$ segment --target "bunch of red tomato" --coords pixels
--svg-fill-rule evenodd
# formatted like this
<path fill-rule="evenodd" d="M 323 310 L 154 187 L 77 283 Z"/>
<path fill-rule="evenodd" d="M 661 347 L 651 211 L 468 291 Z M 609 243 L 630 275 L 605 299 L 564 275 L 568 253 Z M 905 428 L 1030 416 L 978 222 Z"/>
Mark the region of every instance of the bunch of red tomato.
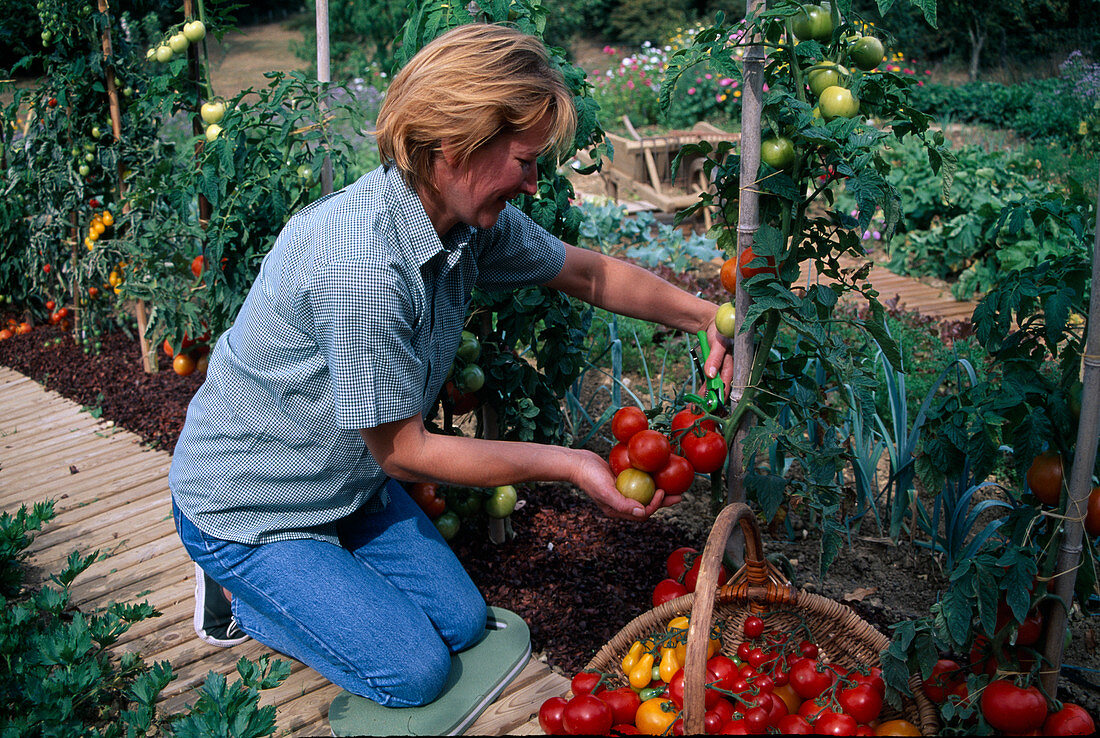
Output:
<path fill-rule="evenodd" d="M 666 495 L 681 495 L 691 487 L 696 473 L 710 474 L 722 468 L 727 455 L 727 447 L 723 435 L 717 431 L 716 423 L 690 406 L 679 411 L 673 417 L 667 434 L 651 427 L 645 413 L 637 406 L 624 406 L 616 412 L 611 421 L 612 434 L 618 442 L 610 451 L 609 462 L 619 493 L 646 504 L 652 499 L 656 489 L 663 489 Z"/>
<path fill-rule="evenodd" d="M 880 721 L 886 686 L 878 668 L 846 669 L 823 660 L 817 644 L 792 632 L 768 630 L 763 618 L 753 615 L 743 620 L 743 637 L 734 654 L 727 655 L 712 648 L 708 652 L 703 724 L 707 734 L 762 734 L 766 733 L 844 735 L 920 735 L 919 727 L 905 720 Z M 624 734 L 679 735 L 683 733 L 683 667 L 663 681 L 659 666 L 653 666 L 654 673 L 640 689 L 634 675 L 639 667 L 633 664 L 628 686 L 615 686 L 622 678 L 586 671 L 575 675 L 571 684 L 573 697 L 555 697 L 543 703 L 539 712 L 540 727 L 548 734 Z M 669 642 L 666 633 L 643 641 L 642 656 L 649 657 L 642 667 L 655 663 L 653 653 Z"/>
<path fill-rule="evenodd" d="M 666 562 L 667 578 L 663 579 L 655 586 L 652 597 L 653 606 L 656 607 L 667 602 L 695 591 L 701 563 L 701 556 L 697 549 L 690 547 L 679 547 L 671 553 Z M 728 574 L 725 566 L 720 566 L 718 578 L 718 586 L 724 585 L 728 579 Z"/>

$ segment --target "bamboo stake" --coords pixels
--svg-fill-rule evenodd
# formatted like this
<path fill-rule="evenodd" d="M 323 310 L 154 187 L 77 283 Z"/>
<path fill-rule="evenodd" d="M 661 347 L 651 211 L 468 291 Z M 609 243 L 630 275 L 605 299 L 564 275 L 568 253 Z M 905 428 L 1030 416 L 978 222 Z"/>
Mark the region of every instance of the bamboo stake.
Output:
<path fill-rule="evenodd" d="M 752 44 L 745 53 L 741 123 L 739 189 L 739 206 L 737 226 L 737 252 L 731 258 L 738 258 L 743 251 L 751 246 L 759 225 L 759 196 L 753 184 L 757 179 L 760 162 L 761 123 L 763 74 L 767 54 L 762 46 Z M 740 286 L 741 277 L 738 269 L 735 302 L 734 375 L 730 401 L 735 405 L 747 387 L 754 358 L 754 335 L 741 332 L 744 318 L 752 304 L 751 297 Z M 727 504 L 745 501 L 743 444 L 747 431 L 747 413 L 735 431 L 731 445 L 727 478 Z M 748 15 L 755 13 L 763 0 L 752 0 Z"/>
<path fill-rule="evenodd" d="M 753 184 L 757 179 L 760 161 L 761 120 L 764 68 L 767 54 L 762 46 L 755 44 L 748 48 L 745 55 L 741 123 L 739 187 L 737 233 L 737 252 L 731 258 L 739 258 L 741 253 L 751 246 L 759 225 L 759 197 Z M 755 333 L 742 333 L 743 320 L 753 303 L 747 292 L 740 288 L 740 270 L 736 270 L 734 361 L 734 374 L 729 400 L 732 406 L 736 406 L 750 382 L 750 375 L 755 356 L 754 345 Z M 746 493 L 744 482 L 744 442 L 747 435 L 751 414 L 745 412 L 737 423 L 729 448 L 727 466 L 727 504 L 746 502 Z M 729 538 L 726 545 L 727 556 L 738 566 L 743 562 L 744 548 L 743 534 L 738 528 Z M 747 9 L 746 19 L 759 9 L 764 0 L 752 0 Z"/>
<path fill-rule="evenodd" d="M 330 42 L 329 35 L 329 13 L 328 0 L 316 0 L 316 23 L 318 82 L 327 83 L 331 81 Z M 321 178 L 322 195 L 330 194 L 333 190 L 333 172 L 331 159 L 327 154 L 322 165 Z M 322 95 L 320 102 L 320 107 L 322 115 L 327 108 L 327 99 Z"/>
<path fill-rule="evenodd" d="M 102 50 L 105 62 L 108 100 L 113 136 L 117 146 L 122 134 L 121 121 L 121 109 L 117 84 L 110 60 L 113 56 L 109 25 L 102 32 Z M 142 357 L 143 369 L 146 373 L 154 373 L 158 371 L 156 352 L 145 337 L 146 317 L 146 307 L 140 299 L 134 308 L 139 330 L 138 337 Z M 125 191 L 124 173 L 124 163 L 119 156 L 116 161 L 116 183 L 115 192 L 117 201 L 121 202 Z M 107 13 L 109 8 L 107 0 L 98 0 L 98 9 L 100 13 Z M 81 313 L 78 309 L 74 330 L 78 330 Z"/>
<path fill-rule="evenodd" d="M 1092 274 L 1087 341 L 1083 358 L 1083 383 L 1082 406 L 1070 479 L 1063 534 L 1056 567 L 1049 588 L 1062 602 L 1051 602 L 1046 619 L 1046 637 L 1043 653 L 1046 665 L 1041 674 L 1041 684 L 1049 699 L 1054 700 L 1057 694 L 1059 674 L 1062 662 L 1067 615 L 1072 604 L 1077 569 L 1082 553 L 1083 526 L 1095 463 L 1100 432 L 1100 293 L 1100 260 L 1096 257 L 1100 249 L 1100 228 L 1095 229 L 1092 259 Z"/>

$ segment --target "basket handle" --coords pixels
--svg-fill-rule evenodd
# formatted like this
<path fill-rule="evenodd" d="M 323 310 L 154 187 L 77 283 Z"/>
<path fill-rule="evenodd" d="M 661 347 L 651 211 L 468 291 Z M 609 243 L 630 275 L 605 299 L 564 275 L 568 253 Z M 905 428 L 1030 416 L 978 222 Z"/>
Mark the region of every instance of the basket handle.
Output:
<path fill-rule="evenodd" d="M 729 537 L 735 525 L 740 524 L 745 540 L 745 563 L 722 589 L 722 593 L 745 597 L 754 610 L 765 611 L 765 605 L 781 605 L 794 601 L 795 590 L 781 572 L 764 557 L 759 525 L 750 508 L 745 503 L 732 503 L 723 509 L 716 518 L 704 548 L 692 606 L 687 638 L 684 672 L 684 733 L 688 735 L 704 733 L 704 700 L 707 644 L 709 640 L 715 600 L 718 593 L 718 573 Z"/>

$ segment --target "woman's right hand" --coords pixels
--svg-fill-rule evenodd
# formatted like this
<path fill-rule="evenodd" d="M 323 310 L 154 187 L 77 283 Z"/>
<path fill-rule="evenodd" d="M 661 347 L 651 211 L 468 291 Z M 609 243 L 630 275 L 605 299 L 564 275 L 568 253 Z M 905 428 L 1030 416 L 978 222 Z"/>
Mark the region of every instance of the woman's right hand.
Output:
<path fill-rule="evenodd" d="M 572 482 L 589 496 L 598 507 L 609 517 L 627 520 L 644 520 L 665 504 L 665 495 L 663 490 L 658 489 L 648 505 L 642 506 L 640 502 L 623 496 L 616 487 L 615 478 L 607 462 L 594 452 L 579 449 L 574 451 L 578 460 L 574 465 Z"/>

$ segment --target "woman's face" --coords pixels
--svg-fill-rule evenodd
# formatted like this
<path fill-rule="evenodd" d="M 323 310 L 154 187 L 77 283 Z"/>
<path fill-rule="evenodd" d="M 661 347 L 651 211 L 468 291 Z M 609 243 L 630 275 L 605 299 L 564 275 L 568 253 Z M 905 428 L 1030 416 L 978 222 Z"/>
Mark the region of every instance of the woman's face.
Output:
<path fill-rule="evenodd" d="M 547 126 L 538 126 L 527 131 L 500 135 L 474 153 L 465 164 L 460 164 L 449 156 L 446 145 L 437 162 L 435 183 L 439 194 L 425 202 L 425 208 L 438 233 L 443 235 L 459 222 L 482 229 L 492 228 L 507 202 L 521 194 L 534 195 L 537 191 L 537 157 L 546 144 Z"/>

